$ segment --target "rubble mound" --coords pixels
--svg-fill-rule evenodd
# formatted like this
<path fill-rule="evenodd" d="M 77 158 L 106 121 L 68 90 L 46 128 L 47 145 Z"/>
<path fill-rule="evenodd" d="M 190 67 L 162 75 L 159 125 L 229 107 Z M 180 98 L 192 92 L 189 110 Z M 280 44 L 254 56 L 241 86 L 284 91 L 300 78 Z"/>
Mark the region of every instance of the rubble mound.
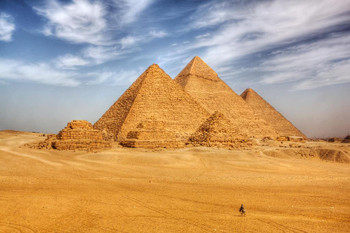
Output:
<path fill-rule="evenodd" d="M 138 147 L 151 149 L 160 148 L 179 148 L 184 146 L 184 142 L 177 139 L 175 132 L 168 129 L 169 122 L 163 121 L 159 121 L 153 118 L 141 122 L 138 124 L 135 130 L 129 131 L 125 140 L 120 143 L 122 145 L 128 147 L 138 148 Z"/>
<path fill-rule="evenodd" d="M 189 139 L 190 143 L 195 146 L 221 147 L 228 148 L 235 148 L 246 147 L 252 145 L 250 140 L 248 139 L 247 135 L 242 134 L 238 128 L 227 119 L 223 114 L 216 111 L 205 121 Z"/>
<path fill-rule="evenodd" d="M 200 58 L 196 55 L 188 64 L 176 77 L 175 81 L 180 84 L 187 93 L 188 93 L 201 105 L 210 113 L 212 114 L 216 111 L 220 112 L 237 127 L 239 128 L 250 137 L 262 138 L 267 136 L 276 137 L 279 135 L 271 127 L 268 123 L 254 114 L 254 112 L 246 102 L 227 85 L 224 81 L 220 79 L 216 72 L 210 67 Z"/>
<path fill-rule="evenodd" d="M 345 137 L 342 141 L 342 143 L 350 143 L 350 135 L 349 135 Z"/>
<path fill-rule="evenodd" d="M 318 158 L 322 160 L 335 162 L 342 163 L 350 163 L 350 155 L 348 151 L 344 150 L 335 149 L 327 148 L 290 148 L 282 149 L 284 148 L 280 148 L 278 149 L 270 149 L 263 151 L 263 153 L 269 156 L 283 158 Z"/>
<path fill-rule="evenodd" d="M 41 143 L 41 147 L 45 146 L 51 148 L 61 150 L 94 150 L 99 149 L 110 148 L 112 144 L 108 141 L 104 140 L 103 141 L 102 132 L 93 128 L 92 124 L 85 120 L 74 120 L 69 122 L 65 128 L 60 131 L 57 135 L 52 135 L 48 137 L 45 141 Z"/>
<path fill-rule="evenodd" d="M 128 140 L 128 135 L 130 131 L 140 131 L 137 126 L 146 119 L 156 119 L 160 122 L 165 122 L 166 126 L 170 131 L 174 132 L 177 140 L 186 141 L 188 138 L 210 114 L 201 106 L 187 93 L 168 75 L 157 65 L 153 64 L 142 74 L 106 112 L 94 125 L 94 128 L 114 135 L 114 140 L 121 142 Z M 140 135 L 147 135 L 143 131 Z"/>
<path fill-rule="evenodd" d="M 241 95 L 241 96 L 248 104 L 254 111 L 257 116 L 263 119 L 272 126 L 273 129 L 281 136 L 295 136 L 305 138 L 307 137 L 299 130 L 289 121 L 280 113 L 251 88 L 247 88 Z"/>

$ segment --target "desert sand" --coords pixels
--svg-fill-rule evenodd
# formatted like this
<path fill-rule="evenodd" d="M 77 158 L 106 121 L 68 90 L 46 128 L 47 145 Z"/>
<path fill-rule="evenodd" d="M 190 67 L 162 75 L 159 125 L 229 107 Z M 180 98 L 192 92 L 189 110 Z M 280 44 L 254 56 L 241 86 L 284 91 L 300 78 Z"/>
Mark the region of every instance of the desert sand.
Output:
<path fill-rule="evenodd" d="M 211 148 L 186 148 L 169 151 L 122 148 L 117 146 L 101 152 L 43 150 L 27 148 L 24 144 L 44 140 L 43 134 L 11 131 L 0 131 L 0 232 L 168 232 L 350 232 L 350 163 L 321 160 L 318 156 L 307 156 L 299 154 L 284 153 L 280 150 L 292 150 L 271 145 L 267 146 L 262 145 L 243 150 L 230 150 Z M 348 154 L 350 150 L 348 143 L 305 142 L 303 147 L 334 148 Z M 247 210 L 247 216 L 241 217 L 238 210 L 242 202 Z"/>

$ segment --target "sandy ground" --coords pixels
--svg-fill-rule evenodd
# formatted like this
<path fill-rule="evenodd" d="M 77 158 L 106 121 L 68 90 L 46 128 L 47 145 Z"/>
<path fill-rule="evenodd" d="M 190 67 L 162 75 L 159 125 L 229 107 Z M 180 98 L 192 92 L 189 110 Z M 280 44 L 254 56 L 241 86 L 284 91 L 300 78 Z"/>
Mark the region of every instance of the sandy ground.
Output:
<path fill-rule="evenodd" d="M 184 149 L 173 151 L 148 152 L 143 150 L 117 148 L 107 151 L 94 153 L 80 152 L 68 152 L 31 149 L 20 145 L 30 142 L 45 139 L 37 134 L 30 133 L 0 132 L 0 232 L 197 232 L 350 232 L 350 164 L 323 161 L 317 158 L 290 158 L 268 156 L 258 149 L 243 151 L 232 151 L 216 149 Z M 242 202 L 248 211 L 246 217 L 241 217 L 238 210 Z"/>

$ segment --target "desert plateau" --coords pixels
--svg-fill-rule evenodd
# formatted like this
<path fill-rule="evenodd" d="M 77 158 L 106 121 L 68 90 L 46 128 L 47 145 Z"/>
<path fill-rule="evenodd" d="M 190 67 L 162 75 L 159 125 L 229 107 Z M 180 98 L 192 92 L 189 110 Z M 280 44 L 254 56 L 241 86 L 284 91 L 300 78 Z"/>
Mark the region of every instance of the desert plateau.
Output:
<path fill-rule="evenodd" d="M 0 232 L 176 232 L 348 232 L 350 227 L 350 202 L 349 198 L 350 186 L 349 145 L 344 143 L 312 142 L 303 143 L 302 148 L 291 148 L 285 141 L 286 147 L 262 145 L 242 150 L 231 150 L 202 147 L 167 150 L 128 149 L 116 145 L 111 149 L 98 152 L 43 150 L 27 148 L 24 144 L 44 140 L 42 134 L 10 131 L 0 131 Z M 237 210 L 243 202 L 247 211 L 246 217 L 242 217 Z M 317 152 L 313 155 L 310 150 Z"/>

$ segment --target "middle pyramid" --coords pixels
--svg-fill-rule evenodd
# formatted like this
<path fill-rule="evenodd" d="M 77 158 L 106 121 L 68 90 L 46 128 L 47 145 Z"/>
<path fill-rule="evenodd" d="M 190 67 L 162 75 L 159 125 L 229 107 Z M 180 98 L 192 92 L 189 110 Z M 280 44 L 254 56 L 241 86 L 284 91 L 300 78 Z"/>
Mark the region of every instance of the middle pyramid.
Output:
<path fill-rule="evenodd" d="M 177 140 L 186 141 L 192 133 L 196 131 L 199 126 L 211 115 L 187 93 L 168 75 L 157 65 L 153 64 L 144 72 L 104 114 L 94 125 L 94 128 L 101 130 L 107 135 L 117 141 L 124 141 L 129 139 L 131 134 L 140 130 L 139 126 L 145 122 L 154 119 L 162 123 L 157 126 L 157 132 L 164 132 L 163 136 L 158 134 L 153 138 L 147 138 L 147 140 Z M 164 130 L 158 128 L 164 126 Z M 169 135 L 173 135 L 173 138 L 169 138 Z M 144 134 L 146 132 L 139 132 Z"/>
<path fill-rule="evenodd" d="M 246 134 L 250 137 L 255 137 L 260 138 L 269 136 L 270 137 L 276 137 L 278 136 L 276 132 L 267 122 L 255 115 L 253 109 L 222 80 L 218 77 L 217 73 L 200 58 L 196 55 L 181 72 L 176 76 L 175 81 L 181 85 L 187 93 L 188 93 L 211 114 L 217 111 L 225 115 L 241 132 Z"/>

